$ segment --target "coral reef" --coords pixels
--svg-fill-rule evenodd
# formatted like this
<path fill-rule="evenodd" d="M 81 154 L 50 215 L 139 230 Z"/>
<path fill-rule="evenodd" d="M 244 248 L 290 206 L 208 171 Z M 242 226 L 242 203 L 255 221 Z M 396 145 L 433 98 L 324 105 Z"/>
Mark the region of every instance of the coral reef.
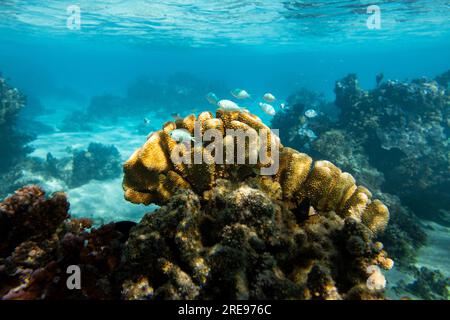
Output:
<path fill-rule="evenodd" d="M 0 256 L 4 256 L 11 253 L 11 251 L 21 243 L 25 241 L 41 241 L 53 233 L 63 220 L 67 219 L 67 211 L 69 206 L 64 196 L 60 194 L 56 194 L 50 199 L 45 199 L 43 191 L 37 187 L 30 187 L 18 190 L 15 195 L 9 198 L 0 204 L 1 237 L 0 248 Z"/>
<path fill-rule="evenodd" d="M 2 157 L 0 157 L 0 172 L 6 172 L 16 163 L 25 157 L 31 150 L 26 144 L 34 138 L 24 133 L 17 128 L 16 124 L 20 110 L 26 105 L 26 98 L 18 89 L 10 86 L 5 79 L 0 76 L 0 143 L 2 150 Z"/>
<path fill-rule="evenodd" d="M 331 112 L 329 103 L 327 103 L 323 97 L 317 93 L 304 89 L 300 89 L 287 98 L 286 107 L 275 115 L 270 123 L 273 128 L 286 128 L 280 131 L 280 139 L 285 145 L 301 150 L 315 140 L 314 135 L 328 129 L 331 125 L 331 121 L 328 116 Z M 327 117 L 322 111 L 317 117 L 310 119 L 304 115 L 307 110 L 327 111 Z M 309 132 L 301 129 L 306 129 L 313 133 L 313 136 L 305 134 L 305 132 Z"/>
<path fill-rule="evenodd" d="M 87 230 L 92 227 L 92 222 L 87 219 L 69 219 L 68 211 L 69 205 L 64 194 L 58 193 L 47 199 L 44 193 L 39 187 L 32 186 L 20 189 L 13 195 L 0 204 L 0 299 L 111 299 L 120 297 L 120 291 L 114 290 L 120 286 L 115 285 L 112 272 L 119 265 L 121 253 L 129 231 L 133 224 L 121 223 L 105 225 L 97 229 Z M 68 290 L 66 283 L 69 275 L 66 269 L 71 265 L 80 266 L 82 290 Z"/>
<path fill-rule="evenodd" d="M 59 127 L 60 130 L 66 132 L 92 131 L 94 129 L 94 125 L 92 121 L 93 119 L 89 114 L 83 111 L 73 111 L 65 117 Z"/>
<path fill-rule="evenodd" d="M 282 146 L 277 138 L 268 131 L 268 152 L 275 152 L 278 145 L 280 152 L 280 169 L 275 176 L 263 176 L 258 173 L 268 163 L 219 165 L 211 164 L 178 165 L 171 162 L 166 152 L 181 145 L 172 140 L 169 132 L 177 128 L 192 129 L 194 115 L 166 124 L 163 129 L 151 135 L 144 146 L 125 164 L 124 188 L 129 199 L 135 202 L 157 202 L 163 205 L 158 211 L 145 215 L 139 224 L 120 222 L 92 229 L 92 221 L 85 219 L 71 219 L 68 214 L 69 205 L 64 194 L 58 192 L 48 199 L 39 187 L 24 187 L 0 204 L 0 234 L 2 238 L 0 250 L 0 297 L 7 299 L 208 299 L 216 298 L 237 299 L 383 299 L 385 279 L 379 268 L 387 270 L 394 265 L 381 244 L 375 241 L 376 235 L 386 227 L 389 211 L 379 200 L 371 200 L 371 194 L 366 188 L 355 185 L 354 179 L 327 161 L 314 161 L 307 155 Z M 268 128 L 256 117 L 247 113 L 218 111 L 216 119 L 208 111 L 199 115 L 203 128 L 218 128 L 225 135 L 225 128 L 243 128 L 247 131 Z M 67 268 L 72 265 L 80 266 L 82 290 L 68 290 L 66 284 L 68 277 Z M 192 154 L 208 150 L 206 145 L 197 145 Z M 249 159 L 250 143 L 244 154 Z M 56 159 L 48 158 L 50 164 Z"/>
<path fill-rule="evenodd" d="M 69 185 L 74 187 L 82 185 L 93 179 L 102 180 L 110 179 L 118 177 L 121 171 L 121 159 L 120 154 L 116 147 L 112 146 L 103 145 L 99 143 L 90 143 L 88 147 L 87 151 L 81 150 L 75 150 L 73 154 L 72 169 Z"/>
<path fill-rule="evenodd" d="M 0 176 L 0 180 L 4 182 L 0 186 L 0 200 L 17 189 L 25 185 L 37 184 L 51 190 L 65 190 L 68 188 L 75 188 L 87 183 L 92 180 L 104 180 L 116 178 L 120 176 L 122 163 L 121 157 L 116 147 L 112 145 L 105 145 L 97 143 L 90 143 L 87 150 L 78 149 L 72 150 L 68 150 L 73 154 L 69 157 L 65 157 L 57 159 L 51 153 L 47 154 L 46 160 L 35 157 L 28 157 L 22 160 L 5 173 Z"/>
<path fill-rule="evenodd" d="M 336 104 L 342 112 L 339 120 L 342 127 L 351 134 L 359 137 L 372 166 L 384 173 L 385 181 L 382 186 L 383 191 L 396 194 L 416 214 L 422 217 L 446 224 L 450 223 L 447 209 L 450 207 L 450 197 L 447 191 L 450 186 L 450 160 L 448 132 L 450 127 L 450 97 L 447 87 L 442 87 L 439 83 L 422 78 L 414 80 L 409 83 L 389 80 L 370 91 L 365 91 L 360 88 L 355 75 L 350 75 L 336 83 Z"/>
<path fill-rule="evenodd" d="M 197 118 L 193 115 L 164 125 L 163 129 L 152 134 L 142 148 L 136 151 L 124 165 L 124 188 L 126 198 L 132 202 L 148 204 L 154 202 L 165 205 L 153 214 L 147 214 L 131 232 L 124 254 L 123 274 L 134 276 L 123 285 L 127 296 L 133 298 L 209 299 L 214 298 L 250 299 L 279 298 L 314 299 L 375 299 L 384 297 L 380 286 L 372 290 L 367 287 L 368 267 L 375 265 L 388 269 L 392 267 L 392 261 L 375 238 L 387 225 L 389 214 L 387 207 L 378 200 L 371 200 L 371 194 L 365 187 L 356 186 L 352 175 L 343 172 L 328 161 L 314 161 L 307 155 L 282 146 L 274 135 L 270 134 L 269 152 L 275 151 L 276 143 L 279 148 L 280 169 L 275 176 L 263 176 L 257 171 L 264 163 L 233 165 L 237 161 L 223 165 L 212 162 L 200 164 L 184 165 L 172 162 L 170 155 L 178 145 L 170 136 L 171 131 L 182 128 L 193 132 L 195 119 L 200 121 L 202 129 L 216 128 L 222 133 L 227 149 L 234 142 L 227 134 L 226 128 L 241 128 L 247 132 L 268 129 L 257 117 L 245 112 L 229 112 L 218 110 L 215 119 L 210 112 L 201 113 Z M 197 144 L 188 155 L 203 154 L 204 158 L 212 157 L 206 144 Z M 247 161 L 252 149 L 249 143 L 244 152 Z"/>
<path fill-rule="evenodd" d="M 336 97 L 335 105 L 340 112 L 336 120 L 324 119 L 323 115 L 308 120 L 304 116 L 305 110 L 313 108 L 319 110 L 325 105 L 321 99 L 304 90 L 299 91 L 290 97 L 288 107 L 273 118 L 272 126 L 286 124 L 287 139 L 282 141 L 288 146 L 307 151 L 313 156 L 331 161 L 352 174 L 363 185 L 367 187 L 390 207 L 392 219 L 385 233 L 380 236 L 391 254 L 400 266 L 407 266 L 413 263 L 416 250 L 425 243 L 425 235 L 417 221 L 415 215 L 447 224 L 449 219 L 448 211 L 450 198 L 447 192 L 450 180 L 448 144 L 449 124 L 449 107 L 450 101 L 447 83 L 448 72 L 431 81 L 423 78 L 408 82 L 390 81 L 380 82 L 374 90 L 366 91 L 360 87 L 356 75 L 352 74 L 337 82 L 335 88 Z M 298 128 L 305 125 L 315 132 L 314 139 L 300 134 Z"/>
<path fill-rule="evenodd" d="M 449 89 L 450 81 L 450 70 L 436 77 L 435 80 L 439 85 L 447 89 L 447 90 Z"/>
<path fill-rule="evenodd" d="M 191 190 L 180 190 L 157 212 L 147 214 L 138 225 L 126 221 L 108 224 L 95 230 L 90 219 L 71 219 L 68 214 L 69 205 L 63 193 L 57 193 L 48 198 L 39 186 L 24 187 L 0 204 L 0 295 L 1 299 L 170 299 L 250 298 L 341 299 L 383 299 L 383 277 L 379 271 L 375 287 L 367 288 L 366 281 L 373 281 L 373 273 L 366 271 L 377 265 L 388 270 L 393 265 L 380 243 L 372 241 L 374 231 L 351 217 L 344 218 L 332 211 L 322 211 L 312 214 L 313 208 L 287 209 L 280 192 L 265 193 L 277 186 L 277 182 L 263 181 L 255 177 L 243 182 L 234 182 L 222 179 L 216 180 L 215 187 L 206 192 L 203 200 Z M 66 271 L 72 264 L 81 268 L 81 290 L 68 290 L 66 283 L 70 274 Z"/>

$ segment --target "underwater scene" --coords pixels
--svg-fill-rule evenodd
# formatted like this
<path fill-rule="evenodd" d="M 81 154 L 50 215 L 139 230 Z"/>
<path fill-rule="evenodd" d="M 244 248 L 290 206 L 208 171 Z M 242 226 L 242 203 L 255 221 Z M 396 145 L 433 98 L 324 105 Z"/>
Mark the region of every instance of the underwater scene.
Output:
<path fill-rule="evenodd" d="M 65 299 L 166 300 L 361 300 L 448 300 L 450 277 L 450 2 L 442 0 L 357 0 L 312 1 L 284 0 L 239 1 L 175 0 L 28 1 L 2 0 L 0 10 L 0 300 Z"/>

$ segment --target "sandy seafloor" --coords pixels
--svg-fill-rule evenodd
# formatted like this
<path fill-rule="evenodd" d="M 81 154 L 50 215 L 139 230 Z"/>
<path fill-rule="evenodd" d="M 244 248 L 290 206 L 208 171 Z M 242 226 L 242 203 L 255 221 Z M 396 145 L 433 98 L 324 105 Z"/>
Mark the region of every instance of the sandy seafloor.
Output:
<path fill-rule="evenodd" d="M 130 155 L 146 141 L 146 135 L 138 134 L 136 128 L 144 119 L 120 118 L 115 125 L 98 125 L 93 131 L 77 132 L 61 132 L 57 128 L 62 121 L 73 109 L 61 108 L 62 112 L 54 112 L 44 116 L 35 117 L 35 120 L 55 128 L 56 132 L 40 134 L 29 144 L 35 150 L 29 155 L 45 159 L 49 152 L 55 157 L 59 158 L 71 156 L 70 149 L 86 149 L 91 142 L 113 145 L 119 150 L 123 162 L 128 159 Z M 69 189 L 58 181 L 49 181 L 43 186 L 48 192 L 63 191 L 67 193 L 70 204 L 70 212 L 73 217 L 92 217 L 97 224 L 115 221 L 129 220 L 138 222 L 145 213 L 156 210 L 157 206 L 148 206 L 132 204 L 124 199 L 122 187 L 122 176 L 115 179 L 105 180 L 92 180 L 88 183 L 76 188 Z M 168 119 L 158 119 L 158 124 L 163 123 Z M 149 126 L 150 134 L 152 126 Z"/>
<path fill-rule="evenodd" d="M 115 125 L 100 125 L 92 131 L 84 132 L 65 132 L 57 131 L 53 133 L 39 135 L 30 145 L 35 149 L 31 155 L 38 157 L 45 158 L 49 151 L 57 158 L 70 156 L 66 147 L 87 149 L 88 143 L 95 142 L 114 146 L 120 151 L 123 162 L 138 148 L 146 141 L 146 135 L 136 133 L 136 128 L 143 120 L 143 118 L 128 118 L 120 119 Z M 101 181 L 93 180 L 83 186 L 72 189 L 62 190 L 67 193 L 71 208 L 70 212 L 72 216 L 93 218 L 96 224 L 107 223 L 113 221 L 129 220 L 138 222 L 145 213 L 155 211 L 158 207 L 154 205 L 148 206 L 132 204 L 126 201 L 123 196 L 122 183 L 122 176 L 115 179 Z M 420 250 L 416 267 L 424 266 L 430 269 L 437 269 L 450 278 L 450 228 L 428 221 L 423 221 L 424 229 L 428 236 L 428 244 Z M 392 289 L 398 281 L 403 279 L 408 283 L 414 280 L 412 276 L 399 272 L 394 266 L 392 270 L 385 272 L 387 283 L 387 294 L 389 298 L 398 299 L 404 296 L 413 296 L 409 293 L 397 294 Z M 36 117 L 36 120 L 48 125 L 54 126 L 60 123 L 67 113 L 74 109 L 59 108 L 64 112 L 54 112 L 45 116 Z M 165 118 L 157 118 L 151 110 L 145 116 L 150 120 L 149 133 L 153 130 L 159 130 L 163 123 L 171 119 L 169 115 Z M 58 191 L 65 187 L 55 182 L 49 181 L 45 187 L 48 192 Z"/>

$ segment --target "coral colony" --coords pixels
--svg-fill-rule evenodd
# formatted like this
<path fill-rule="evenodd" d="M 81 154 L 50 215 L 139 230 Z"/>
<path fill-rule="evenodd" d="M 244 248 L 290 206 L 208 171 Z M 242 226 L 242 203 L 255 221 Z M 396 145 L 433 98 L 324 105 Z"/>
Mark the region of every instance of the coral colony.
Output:
<path fill-rule="evenodd" d="M 240 299 L 292 298 L 297 299 L 383 299 L 384 278 L 380 269 L 389 269 L 394 265 L 382 245 L 374 239 L 387 225 L 389 214 L 387 207 L 378 200 L 374 200 L 366 188 L 356 185 L 354 178 L 327 161 L 313 161 L 308 155 L 283 146 L 277 139 L 270 139 L 266 152 L 270 153 L 279 148 L 279 169 L 275 175 L 259 175 L 259 168 L 269 165 L 262 162 L 238 164 L 235 158 L 232 164 L 216 164 L 212 161 L 191 165 L 171 162 L 170 151 L 180 145 L 169 136 L 172 130 L 183 129 L 193 134 L 196 120 L 203 130 L 213 128 L 225 135 L 228 129 L 262 130 L 271 135 L 270 130 L 259 118 L 247 112 L 218 110 L 215 118 L 208 111 L 164 124 L 163 129 L 150 136 L 145 144 L 125 163 L 123 184 L 126 199 L 134 203 L 159 203 L 162 207 L 154 213 L 149 213 L 137 224 L 112 223 L 93 229 L 91 220 L 67 218 L 69 205 L 64 195 L 59 192 L 48 199 L 39 187 L 24 187 L 0 204 L 0 227 L 2 239 L 0 251 L 0 293 L 4 299 L 66 298 L 179 299 L 208 299 L 217 298 Z M 83 285 L 80 290 L 68 290 L 66 269 L 73 265 L 80 266 Z M 192 158 L 197 152 L 210 157 L 207 146 L 198 145 L 189 151 Z M 245 159 L 250 158 L 249 149 L 245 148 Z"/>
<path fill-rule="evenodd" d="M 299 90 L 290 97 L 283 109 L 272 118 L 272 126 L 285 128 L 280 132 L 270 128 L 257 116 L 229 100 L 220 100 L 212 92 L 206 96 L 220 107 L 214 113 L 206 111 L 182 117 L 178 115 L 148 136 L 144 144 L 133 153 L 123 165 L 123 187 L 125 199 L 134 204 L 158 204 L 160 208 L 145 215 L 139 223 L 120 221 L 98 226 L 90 219 L 70 217 L 67 196 L 60 192 L 47 196 L 39 184 L 54 180 L 66 186 L 79 187 L 94 179 L 101 180 L 119 177 L 122 160 L 116 147 L 90 143 L 87 149 L 68 150 L 71 156 L 57 159 L 50 152 L 45 160 L 27 156 L 26 138 L 14 126 L 18 111 L 25 105 L 25 97 L 0 78 L 0 127 L 5 149 L 17 148 L 1 162 L 2 179 L 10 182 L 0 190 L 2 194 L 14 193 L 0 202 L 0 298 L 5 299 L 227 299 L 385 299 L 387 281 L 383 273 L 396 265 L 402 270 L 409 269 L 416 279 L 411 283 L 399 282 L 395 290 L 426 298 L 440 299 L 446 296 L 449 279 L 437 271 L 415 267 L 414 262 L 419 248 L 424 245 L 426 237 L 415 216 L 427 214 L 414 204 L 417 198 L 440 213 L 429 217 L 446 223 L 444 212 L 449 200 L 445 190 L 449 177 L 446 133 L 449 129 L 448 72 L 433 80 L 419 79 L 406 83 L 377 79 L 377 87 L 371 91 L 362 91 L 354 74 L 336 82 L 334 106 L 341 111 L 333 121 L 324 112 L 330 105 L 322 97 L 305 90 Z M 120 115 L 117 99 L 95 98 L 95 105 L 114 106 L 115 117 Z M 246 99 L 250 95 L 241 89 L 235 94 Z M 34 180 L 27 180 L 26 170 L 34 173 Z M 145 118 L 144 126 L 152 122 Z"/>

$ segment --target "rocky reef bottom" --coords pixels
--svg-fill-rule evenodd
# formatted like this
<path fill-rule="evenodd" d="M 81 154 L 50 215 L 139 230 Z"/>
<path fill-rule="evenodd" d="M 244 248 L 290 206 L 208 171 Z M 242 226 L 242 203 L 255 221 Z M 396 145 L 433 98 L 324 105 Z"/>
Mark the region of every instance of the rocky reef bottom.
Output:
<path fill-rule="evenodd" d="M 289 210 L 275 195 L 259 190 L 256 181 L 243 182 L 236 185 L 227 180 L 219 180 L 216 187 L 208 191 L 201 200 L 193 191 L 180 191 L 167 204 L 155 212 L 145 215 L 139 224 L 128 222 L 117 222 L 93 228 L 90 219 L 71 219 L 68 214 L 69 204 L 64 194 L 56 193 L 48 198 L 38 186 L 23 187 L 0 204 L 0 295 L 4 299 L 267 299 L 384 299 L 385 279 L 379 267 L 389 269 L 392 265 L 381 244 L 373 241 L 370 230 L 362 224 L 350 218 L 343 219 L 333 212 L 315 214 L 311 208 Z M 81 290 L 67 289 L 68 266 L 77 265 L 81 271 Z"/>

